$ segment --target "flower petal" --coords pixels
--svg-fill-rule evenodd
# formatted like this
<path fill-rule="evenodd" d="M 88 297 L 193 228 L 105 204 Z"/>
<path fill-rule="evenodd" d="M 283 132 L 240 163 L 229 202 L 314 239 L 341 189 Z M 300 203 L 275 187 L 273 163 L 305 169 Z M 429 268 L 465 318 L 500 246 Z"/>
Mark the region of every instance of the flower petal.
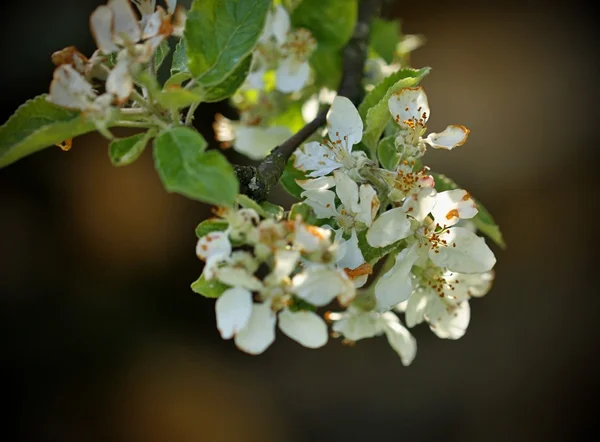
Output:
<path fill-rule="evenodd" d="M 419 257 L 417 250 L 417 244 L 415 243 L 410 248 L 406 248 L 396 255 L 394 266 L 379 279 L 375 287 L 376 306 L 378 311 L 386 311 L 409 298 L 413 290 L 412 283 L 412 276 L 411 271 L 412 267 Z"/>
<path fill-rule="evenodd" d="M 337 161 L 329 148 L 317 142 L 309 142 L 304 145 L 302 149 L 297 149 L 295 153 L 294 167 L 302 171 L 314 171 L 306 175 L 310 177 L 318 177 L 326 175 L 342 166 L 342 164 Z"/>
<path fill-rule="evenodd" d="M 336 271 L 324 268 L 309 268 L 309 269 L 295 276 L 292 280 L 292 292 L 304 300 L 316 306 L 323 306 L 329 303 L 339 294 L 343 293 L 347 288 L 345 282 L 340 274 Z"/>
<path fill-rule="evenodd" d="M 426 317 L 432 331 L 439 337 L 445 339 L 458 339 L 464 335 L 467 329 L 470 319 L 470 307 L 467 300 L 457 304 L 449 304 L 442 298 L 437 297 L 428 309 Z"/>
<path fill-rule="evenodd" d="M 417 194 L 409 195 L 405 200 L 402 206 L 403 209 L 409 216 L 422 223 L 436 204 L 436 192 L 434 188 L 422 188 Z"/>
<path fill-rule="evenodd" d="M 262 304 L 253 304 L 250 318 L 245 328 L 239 331 L 235 337 L 235 343 L 238 348 L 250 354 L 259 354 L 264 352 L 275 340 L 275 332 L 276 316 L 267 302 Z"/>
<path fill-rule="evenodd" d="M 102 5 L 96 8 L 90 17 L 90 28 L 95 41 L 98 48 L 102 53 L 107 54 L 117 51 L 119 48 L 113 43 L 112 38 L 113 11 L 107 6 Z"/>
<path fill-rule="evenodd" d="M 408 128 L 413 128 L 417 123 L 421 126 L 424 127 L 430 115 L 430 111 L 426 94 L 425 93 L 423 87 L 417 87 L 415 88 L 405 88 L 394 93 L 388 102 L 388 106 L 393 118 L 401 127 Z"/>
<path fill-rule="evenodd" d="M 137 18 L 129 0 L 109 0 L 107 5 L 113 12 L 113 17 L 114 17 L 112 30 L 113 32 L 113 41 L 118 44 L 131 43 L 137 43 L 141 38 L 141 28 Z"/>
<path fill-rule="evenodd" d="M 416 344 L 416 340 L 405 327 L 400 324 L 399 320 L 395 314 L 391 312 L 382 314 L 382 319 L 385 323 L 384 330 L 390 346 L 395 350 L 400 357 L 403 365 L 408 367 L 415 358 L 417 348 Z"/>
<path fill-rule="evenodd" d="M 363 127 L 363 122 L 356 108 L 348 98 L 339 95 L 334 98 L 333 103 L 327 115 L 327 122 L 328 134 L 331 141 L 339 144 L 348 152 L 352 152 L 352 146 L 359 143 L 362 139 Z"/>
<path fill-rule="evenodd" d="M 236 132 L 236 137 L 233 146 L 234 150 L 245 155 L 254 160 L 262 160 L 268 153 L 291 135 L 291 131 L 287 128 L 282 126 L 276 126 L 267 128 L 251 126 L 240 125 L 235 128 Z"/>
<path fill-rule="evenodd" d="M 384 247 L 409 236 L 412 232 L 410 222 L 402 208 L 394 208 L 384 213 L 375 220 L 367 232 L 366 238 L 368 243 L 373 247 Z"/>
<path fill-rule="evenodd" d="M 312 207 L 317 218 L 330 218 L 338 215 L 335 205 L 335 192 L 328 190 L 321 191 L 319 190 L 307 190 L 301 193 L 302 198 L 306 198 L 304 202 L 311 207 Z"/>
<path fill-rule="evenodd" d="M 291 24 L 289 15 L 284 7 L 280 5 L 276 5 L 273 14 L 272 12 L 271 30 L 272 34 L 279 45 L 285 43 Z"/>
<path fill-rule="evenodd" d="M 91 102 L 95 97 L 95 93 L 92 87 L 83 76 L 76 71 L 70 64 L 63 64 L 55 69 L 50 87 L 50 91 L 48 100 L 58 105 L 72 109 L 86 110 L 90 106 Z"/>
<path fill-rule="evenodd" d="M 417 289 L 408 298 L 405 308 L 405 319 L 408 327 L 412 327 L 423 322 L 432 296 L 437 296 L 428 289 Z"/>
<path fill-rule="evenodd" d="M 313 179 L 301 180 L 295 180 L 300 187 L 305 190 L 327 190 L 335 186 L 335 182 L 334 177 L 330 176 L 324 176 L 317 178 Z"/>
<path fill-rule="evenodd" d="M 374 337 L 382 332 L 378 314 L 373 312 L 361 310 L 350 306 L 344 313 L 339 314 L 332 326 L 333 331 L 340 334 L 347 339 L 354 341 Z M 332 313 L 331 318 L 334 319 L 335 317 Z"/>
<path fill-rule="evenodd" d="M 236 287 L 225 290 L 217 300 L 215 306 L 217 323 L 217 327 L 223 339 L 230 339 L 237 333 L 246 326 L 250 318 L 252 311 L 252 296 L 250 291 L 239 287 Z"/>
<path fill-rule="evenodd" d="M 370 184 L 364 184 L 360 186 L 359 194 L 360 196 L 360 203 L 354 210 L 356 214 L 355 219 L 362 222 L 369 228 L 372 224 L 373 220 L 376 216 L 380 206 L 380 203 L 375 190 Z"/>
<path fill-rule="evenodd" d="M 429 250 L 429 257 L 438 267 L 445 267 L 454 272 L 465 273 L 481 273 L 486 272 L 492 269 L 496 262 L 496 258 L 483 239 L 464 227 L 451 227 L 441 238 L 447 242 L 447 246 Z"/>
<path fill-rule="evenodd" d="M 274 257 L 275 263 L 275 267 L 273 271 L 278 281 L 280 281 L 290 275 L 296 266 L 300 257 L 300 252 L 296 250 L 277 249 Z"/>
<path fill-rule="evenodd" d="M 281 61 L 276 73 L 276 89 L 284 93 L 290 93 L 298 91 L 306 84 L 310 75 L 310 65 L 306 62 L 299 63 L 291 57 L 289 57 Z"/>
<path fill-rule="evenodd" d="M 331 230 L 323 228 L 317 226 L 307 225 L 301 222 L 300 223 L 296 223 L 294 235 L 294 245 L 299 248 L 299 250 L 310 253 L 328 246 L 331 234 Z"/>
<path fill-rule="evenodd" d="M 337 266 L 343 269 L 354 269 L 363 264 L 365 260 L 358 244 L 358 240 L 356 230 L 352 228 L 352 233 L 350 239 L 346 240 L 342 239 L 340 242 L 340 248 L 338 251 Z"/>
<path fill-rule="evenodd" d="M 233 287 L 241 287 L 253 291 L 259 291 L 263 286 L 260 280 L 245 269 L 236 267 L 224 266 L 215 270 L 216 278 L 223 283 Z"/>
<path fill-rule="evenodd" d="M 463 145 L 467 140 L 470 131 L 465 126 L 459 125 L 449 125 L 445 130 L 439 133 L 430 133 L 425 140 L 432 148 L 441 149 L 451 150 L 456 147 Z"/>
<path fill-rule="evenodd" d="M 355 211 L 358 205 L 359 191 L 357 183 L 350 178 L 347 174 L 337 169 L 334 173 L 336 188 L 335 192 L 340 199 L 341 202 L 347 211 Z"/>
<path fill-rule="evenodd" d="M 279 314 L 279 327 L 284 334 L 293 339 L 302 345 L 309 348 L 318 348 L 324 346 L 328 340 L 328 333 L 327 326 L 324 320 L 314 312 L 308 311 L 304 311 L 292 312 L 287 309 L 283 309 Z"/>
<path fill-rule="evenodd" d="M 116 64 L 109 74 L 106 81 L 106 91 L 116 97 L 116 101 L 121 104 L 126 103 L 133 90 L 133 79 L 129 71 L 129 61 L 127 58 L 123 58 L 116 63 Z"/>
<path fill-rule="evenodd" d="M 231 255 L 232 249 L 231 243 L 229 239 L 228 232 L 224 231 L 215 231 L 209 233 L 198 240 L 196 248 L 196 254 L 200 259 L 205 260 L 211 257 L 217 256 L 228 257 Z"/>
<path fill-rule="evenodd" d="M 460 189 L 446 191 L 437 193 L 435 200 L 435 205 L 431 211 L 433 218 L 441 227 L 446 226 L 451 226 L 455 224 L 461 219 L 469 219 L 474 217 L 478 212 L 477 206 L 467 191 Z"/>

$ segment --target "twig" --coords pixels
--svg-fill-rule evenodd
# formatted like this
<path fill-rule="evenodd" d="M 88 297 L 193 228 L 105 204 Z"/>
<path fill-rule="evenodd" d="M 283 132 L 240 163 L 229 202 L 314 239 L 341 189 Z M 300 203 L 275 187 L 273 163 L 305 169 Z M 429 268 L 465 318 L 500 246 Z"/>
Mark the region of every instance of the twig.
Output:
<path fill-rule="evenodd" d="M 259 202 L 265 200 L 282 175 L 287 162 L 295 150 L 319 128 L 326 123 L 327 108 L 318 114 L 316 118 L 307 124 L 294 135 L 278 146 L 274 148 L 268 156 L 264 158 L 258 166 L 234 166 L 240 185 L 240 192 Z M 344 48 L 342 54 L 342 64 L 343 76 L 337 94 L 348 98 L 356 105 L 362 100 L 364 93 L 362 82 L 364 68 L 367 55 L 369 30 L 371 20 L 380 9 L 382 0 L 362 0 L 360 3 L 358 17 L 353 35 Z"/>

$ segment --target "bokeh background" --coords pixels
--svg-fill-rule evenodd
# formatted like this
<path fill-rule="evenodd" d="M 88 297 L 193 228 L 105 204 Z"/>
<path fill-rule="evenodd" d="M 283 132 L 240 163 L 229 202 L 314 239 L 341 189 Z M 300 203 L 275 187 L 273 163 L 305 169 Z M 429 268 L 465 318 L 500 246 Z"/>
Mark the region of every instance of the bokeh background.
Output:
<path fill-rule="evenodd" d="M 496 250 L 498 258 L 496 286 L 488 296 L 472 303 L 472 322 L 465 337 L 457 341 L 438 340 L 424 325 L 413 330 L 420 346 L 415 362 L 405 369 L 384 338 L 364 341 L 349 349 L 336 340 L 316 351 L 304 349 L 280 334 L 266 354 L 256 358 L 237 351 L 232 343 L 221 340 L 215 327 L 213 303 L 191 292 L 188 285 L 199 276 L 201 264 L 194 255 L 194 226 L 207 215 L 207 207 L 164 191 L 153 168 L 150 149 L 134 165 L 114 169 L 108 161 L 105 139 L 92 135 L 77 138 L 70 153 L 52 147 L 0 171 L 0 285 L 4 420 L 2 439 L 30 441 L 224 442 L 387 441 L 547 441 L 582 440 L 595 423 L 593 411 L 598 391 L 598 290 L 595 279 L 597 231 L 595 187 L 598 155 L 595 113 L 599 98 L 596 15 L 581 2 L 433 1 L 425 2 L 396 1 L 389 15 L 403 18 L 404 32 L 425 34 L 428 44 L 413 54 L 413 65 L 434 67 L 424 82 L 433 112 L 429 127 L 438 131 L 450 123 L 464 124 L 472 130 L 468 144 L 453 152 L 430 152 L 427 159 L 432 168 L 447 174 L 484 201 L 502 227 L 508 244 L 507 251 Z M 27 1 L 6 4 L 2 21 L 1 122 L 25 99 L 46 92 L 52 75 L 51 52 L 73 43 L 88 55 L 94 50 L 86 19 L 100 0 Z M 198 109 L 196 124 L 209 138 L 212 113 L 227 110 L 221 103 Z"/>

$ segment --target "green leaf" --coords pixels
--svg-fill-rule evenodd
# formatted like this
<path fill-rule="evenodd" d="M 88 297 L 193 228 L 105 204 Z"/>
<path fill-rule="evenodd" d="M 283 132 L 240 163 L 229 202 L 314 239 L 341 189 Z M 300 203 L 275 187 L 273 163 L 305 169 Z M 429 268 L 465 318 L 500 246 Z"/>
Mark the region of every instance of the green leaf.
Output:
<path fill-rule="evenodd" d="M 301 27 L 310 30 L 313 35 L 316 39 L 319 45 L 324 44 L 340 49 L 346 44 L 353 34 L 358 12 L 358 0 L 303 0 L 300 4 L 294 11 L 291 17 L 292 23 L 294 27 Z"/>
<path fill-rule="evenodd" d="M 201 101 L 202 97 L 198 90 L 190 90 L 175 86 L 171 87 L 162 91 L 156 95 L 156 101 L 164 107 L 170 109 L 178 109 L 188 107 L 194 103 Z"/>
<path fill-rule="evenodd" d="M 194 0 L 192 7 L 187 16 L 184 35 L 187 53 L 189 60 L 188 66 L 199 84 L 206 86 L 214 85 L 220 82 L 233 71 L 236 67 L 253 49 L 262 31 L 271 0 Z"/>
<path fill-rule="evenodd" d="M 473 198 L 478 208 L 478 214 L 470 220 L 475 224 L 476 228 L 489 238 L 503 250 L 507 247 L 499 227 L 496 223 L 491 214 L 480 201 L 475 198 Z M 456 182 L 441 173 L 431 173 L 435 181 L 435 187 L 438 192 L 462 188 Z"/>
<path fill-rule="evenodd" d="M 283 188 L 291 195 L 299 199 L 301 199 L 300 195 L 304 190 L 296 183 L 295 179 L 304 180 L 308 179 L 304 172 L 299 170 L 294 167 L 294 161 L 295 157 L 293 154 L 288 161 L 285 167 L 282 175 L 280 179 L 280 182 Z"/>
<path fill-rule="evenodd" d="M 342 74 L 342 58 L 341 51 L 336 47 L 323 44 L 319 44 L 313 53 L 310 59 L 310 64 L 314 70 L 316 83 L 320 86 L 324 86 L 333 90 L 337 90 L 341 80 Z"/>
<path fill-rule="evenodd" d="M 282 219 L 285 211 L 283 207 L 269 202 L 264 200 L 260 205 L 264 211 L 266 216 L 274 219 L 278 221 Z"/>
<path fill-rule="evenodd" d="M 234 94 L 243 83 L 249 73 L 252 60 L 252 54 L 249 54 L 223 81 L 212 86 L 207 87 L 202 90 L 202 102 L 215 102 L 223 100 Z"/>
<path fill-rule="evenodd" d="M 413 87 L 419 84 L 423 77 L 429 73 L 430 68 L 426 67 L 418 70 L 407 68 L 398 71 L 382 80 L 373 90 L 369 92 L 359 107 L 359 112 L 365 123 L 365 130 L 362 141 L 366 145 L 372 150 L 374 150 L 384 130 L 387 123 L 391 120 L 391 116 L 388 106 L 388 101 L 394 92 L 406 87 Z"/>
<path fill-rule="evenodd" d="M 383 257 L 397 249 L 399 249 L 405 245 L 405 241 L 406 240 L 402 239 L 396 242 L 385 247 L 381 247 L 379 248 L 370 246 L 366 238 L 367 230 L 363 230 L 363 231 L 357 234 L 359 246 L 360 249 L 366 262 L 373 266 Z"/>
<path fill-rule="evenodd" d="M 314 225 L 317 220 L 316 215 L 315 217 L 314 211 L 308 204 L 301 202 L 292 204 L 288 217 L 288 220 L 293 221 L 295 220 L 297 216 L 300 216 L 303 221 L 308 224 Z"/>
<path fill-rule="evenodd" d="M 158 46 L 154 55 L 154 59 L 155 69 L 158 70 L 161 66 L 165 60 L 166 57 L 170 51 L 170 48 L 168 43 L 167 40 L 163 40 Z"/>
<path fill-rule="evenodd" d="M 198 279 L 191 284 L 191 288 L 194 292 L 199 294 L 207 298 L 218 298 L 226 290 L 231 287 L 219 281 L 215 278 L 210 280 L 206 280 L 202 274 Z"/>
<path fill-rule="evenodd" d="M 371 24 L 371 32 L 369 38 L 369 44 L 375 52 L 389 64 L 394 61 L 396 48 L 401 37 L 400 30 L 400 24 L 398 20 L 386 21 L 375 17 Z"/>
<path fill-rule="evenodd" d="M 395 140 L 395 136 L 389 136 L 382 139 L 379 143 L 377 151 L 378 157 L 381 165 L 388 170 L 395 171 L 401 157 L 396 148 Z"/>
<path fill-rule="evenodd" d="M 171 87 L 175 86 L 179 86 L 184 82 L 192 78 L 190 73 L 188 72 L 180 72 L 174 74 L 168 79 L 167 80 L 164 85 L 164 89 L 168 89 Z"/>
<path fill-rule="evenodd" d="M 45 148 L 96 129 L 92 121 L 84 118 L 80 112 L 66 109 L 48 102 L 45 95 L 41 95 L 22 104 L 4 125 L 0 126 L 0 168 L 8 165 L 23 157 Z"/>
<path fill-rule="evenodd" d="M 229 224 L 227 221 L 220 219 L 207 219 L 198 224 L 195 230 L 196 236 L 200 238 L 212 232 L 219 231 L 224 231 L 228 228 Z"/>
<path fill-rule="evenodd" d="M 189 73 L 188 64 L 188 59 L 186 51 L 186 47 L 184 38 L 181 38 L 177 44 L 175 51 L 173 55 L 172 63 L 170 71 L 172 76 L 181 73 Z"/>
<path fill-rule="evenodd" d="M 180 193 L 190 198 L 208 203 L 220 205 L 232 205 L 239 191 L 239 184 L 232 166 L 220 152 L 214 151 L 204 152 L 207 144 L 203 137 L 192 129 L 184 127 L 175 127 L 161 132 L 154 142 L 154 150 L 155 166 L 167 191 Z"/>
<path fill-rule="evenodd" d="M 141 133 L 125 138 L 112 141 L 109 146 L 109 156 L 111 163 L 115 166 L 124 166 L 132 163 L 137 160 L 144 150 L 149 140 L 155 136 L 157 131 L 153 129 L 146 132 Z"/>
<path fill-rule="evenodd" d="M 248 209 L 252 209 L 257 212 L 260 217 L 266 217 L 266 213 L 259 203 L 256 202 L 246 195 L 242 194 L 238 194 L 236 199 L 237 203 L 243 207 Z"/>

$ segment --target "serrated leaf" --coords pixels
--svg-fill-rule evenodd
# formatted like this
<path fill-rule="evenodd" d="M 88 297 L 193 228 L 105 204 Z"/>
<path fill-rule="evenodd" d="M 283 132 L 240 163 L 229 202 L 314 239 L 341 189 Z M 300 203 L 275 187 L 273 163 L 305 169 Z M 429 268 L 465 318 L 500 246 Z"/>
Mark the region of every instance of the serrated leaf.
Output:
<path fill-rule="evenodd" d="M 191 288 L 194 292 L 199 294 L 207 298 L 217 298 L 226 290 L 231 287 L 214 278 L 210 280 L 206 280 L 202 274 L 198 279 L 191 284 Z"/>
<path fill-rule="evenodd" d="M 478 208 L 478 214 L 470 220 L 475 224 L 476 228 L 489 238 L 503 250 L 507 247 L 499 227 L 496 223 L 491 214 L 480 201 L 475 198 L 473 198 Z M 441 173 L 429 173 L 434 177 L 435 183 L 435 189 L 439 192 L 461 188 L 456 182 Z"/>
<path fill-rule="evenodd" d="M 170 48 L 167 40 L 163 40 L 159 45 L 156 50 L 154 55 L 154 59 L 155 69 L 157 70 L 161 67 L 167 56 L 170 51 Z"/>
<path fill-rule="evenodd" d="M 395 55 L 396 47 L 401 37 L 400 32 L 400 23 L 398 20 L 388 21 L 376 18 L 371 22 L 371 30 L 369 38 L 369 44 L 375 52 L 389 64 L 394 61 Z"/>
<path fill-rule="evenodd" d="M 359 247 L 361 251 L 366 262 L 373 266 L 382 258 L 393 251 L 402 247 L 405 245 L 405 241 L 406 240 L 402 239 L 396 242 L 385 247 L 381 247 L 379 248 L 370 246 L 366 238 L 367 230 L 363 230 L 363 231 L 357 234 L 358 241 Z"/>
<path fill-rule="evenodd" d="M 185 41 L 182 37 L 177 44 L 173 56 L 172 63 L 170 71 L 172 76 L 181 73 L 189 73 L 188 64 L 188 59 L 187 55 Z"/>
<path fill-rule="evenodd" d="M 395 136 L 391 136 L 383 138 L 379 143 L 377 150 L 377 154 L 380 164 L 386 169 L 391 171 L 395 171 L 401 157 L 396 148 L 395 140 Z"/>
<path fill-rule="evenodd" d="M 296 183 L 295 179 L 303 180 L 307 180 L 305 173 L 299 170 L 294 167 L 294 160 L 295 156 L 293 154 L 288 161 L 285 167 L 282 175 L 280 179 L 280 182 L 283 188 L 291 195 L 299 199 L 301 199 L 300 195 L 304 190 Z"/>
<path fill-rule="evenodd" d="M 161 132 L 154 142 L 154 150 L 155 166 L 167 191 L 179 193 L 193 199 L 217 205 L 232 205 L 239 191 L 239 184 L 232 166 L 220 152 L 214 151 L 204 152 L 207 144 L 203 137 L 197 132 L 192 129 L 184 127 L 175 127 Z"/>
<path fill-rule="evenodd" d="M 133 135 L 133 136 L 112 141 L 109 146 L 109 156 L 111 163 L 115 166 L 124 166 L 133 163 L 141 155 L 150 139 L 156 135 L 156 130 L 153 129 L 146 132 Z"/>
<path fill-rule="evenodd" d="M 198 224 L 195 230 L 195 233 L 198 238 L 200 238 L 212 232 L 219 231 L 224 231 L 228 228 L 229 224 L 227 221 L 220 219 L 207 219 Z"/>
<path fill-rule="evenodd" d="M 283 207 L 269 202 L 264 200 L 260 205 L 264 211 L 266 217 L 274 218 L 277 222 L 282 219 L 285 211 Z"/>
<path fill-rule="evenodd" d="M 184 35 L 189 68 L 198 83 L 204 86 L 209 86 L 219 83 L 233 71 L 236 67 L 253 49 L 263 29 L 268 9 L 272 0 L 195 0 L 187 16 L 186 25 Z"/>
<path fill-rule="evenodd" d="M 202 101 L 202 94 L 197 90 L 189 90 L 176 86 L 172 86 L 167 89 L 159 92 L 156 96 L 157 102 L 164 107 L 170 109 L 178 109 L 188 107 L 195 103 Z"/>
<path fill-rule="evenodd" d="M 386 125 L 391 119 L 391 115 L 388 108 L 388 102 L 393 93 L 405 87 L 413 87 L 419 84 L 423 77 L 429 73 L 430 69 L 427 67 L 417 70 L 409 68 L 402 69 L 387 77 L 377 84 L 375 88 L 369 92 L 359 107 L 359 112 L 365 124 L 365 130 L 362 141 L 369 149 L 374 150 L 384 130 Z"/>
<path fill-rule="evenodd" d="M 316 49 L 311 56 L 309 62 L 315 73 L 315 80 L 317 85 L 326 87 L 332 90 L 337 90 L 341 80 L 342 74 L 342 56 L 339 48 L 319 43 Z"/>
<path fill-rule="evenodd" d="M 300 4 L 294 11 L 291 17 L 292 23 L 294 27 L 300 27 L 308 29 L 316 39 L 319 45 L 324 44 L 340 49 L 346 44 L 353 34 L 357 19 L 358 9 L 358 4 L 357 0 L 303 0 Z"/>
<path fill-rule="evenodd" d="M 48 102 L 44 94 L 28 101 L 19 107 L 9 120 L 0 127 L 0 168 L 8 165 L 23 157 L 45 148 L 96 129 L 92 121 L 84 118 L 80 112 L 66 109 Z"/>
<path fill-rule="evenodd" d="M 248 209 L 252 209 L 257 212 L 258 215 L 264 218 L 267 215 L 261 205 L 246 195 L 242 194 L 238 194 L 236 199 L 237 203 L 243 207 Z"/>
<path fill-rule="evenodd" d="M 249 54 L 224 80 L 212 86 L 207 87 L 202 90 L 202 102 L 215 102 L 223 100 L 234 94 L 244 82 L 249 72 L 252 61 L 252 54 Z"/>

